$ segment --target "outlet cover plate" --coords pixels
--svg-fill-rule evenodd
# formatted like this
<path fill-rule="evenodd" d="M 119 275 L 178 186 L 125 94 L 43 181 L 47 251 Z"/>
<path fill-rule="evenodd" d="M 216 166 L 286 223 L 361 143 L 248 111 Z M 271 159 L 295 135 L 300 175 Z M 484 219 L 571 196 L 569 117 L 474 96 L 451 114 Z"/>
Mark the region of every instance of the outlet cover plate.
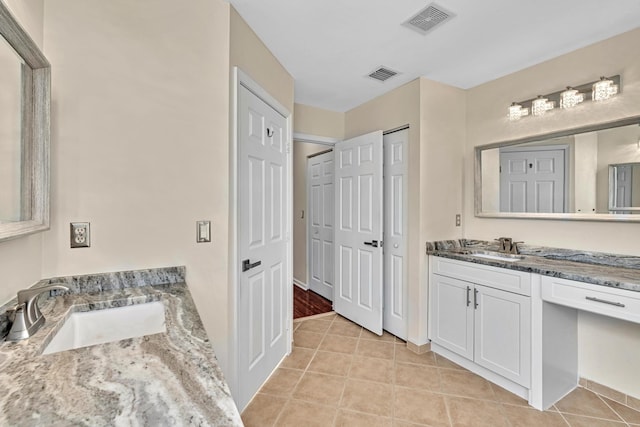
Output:
<path fill-rule="evenodd" d="M 74 222 L 70 224 L 70 248 L 81 248 L 90 247 L 90 222 Z"/>

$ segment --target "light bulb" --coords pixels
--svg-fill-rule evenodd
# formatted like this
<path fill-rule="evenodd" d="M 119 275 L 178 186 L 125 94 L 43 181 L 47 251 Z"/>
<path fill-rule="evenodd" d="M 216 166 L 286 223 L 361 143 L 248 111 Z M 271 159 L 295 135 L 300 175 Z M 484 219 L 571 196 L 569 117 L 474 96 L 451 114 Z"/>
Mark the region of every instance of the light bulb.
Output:
<path fill-rule="evenodd" d="M 509 108 L 508 109 L 508 117 L 510 121 L 512 121 L 519 120 L 521 117 L 526 116 L 530 113 L 529 112 L 528 108 L 524 108 L 519 104 L 513 102 Z"/>
<path fill-rule="evenodd" d="M 592 99 L 595 101 L 601 101 L 606 100 L 618 93 L 618 86 L 614 84 L 612 80 L 610 80 L 605 77 L 601 77 L 600 81 L 593 84 L 592 91 Z"/>
<path fill-rule="evenodd" d="M 545 114 L 547 110 L 553 109 L 555 105 L 553 101 L 550 101 L 546 98 L 540 95 L 532 103 L 532 114 L 535 116 L 541 116 Z"/>
<path fill-rule="evenodd" d="M 584 101 L 584 95 L 571 87 L 567 87 L 567 90 L 563 91 L 560 95 L 560 108 L 564 109 L 573 107 L 580 103 Z"/>

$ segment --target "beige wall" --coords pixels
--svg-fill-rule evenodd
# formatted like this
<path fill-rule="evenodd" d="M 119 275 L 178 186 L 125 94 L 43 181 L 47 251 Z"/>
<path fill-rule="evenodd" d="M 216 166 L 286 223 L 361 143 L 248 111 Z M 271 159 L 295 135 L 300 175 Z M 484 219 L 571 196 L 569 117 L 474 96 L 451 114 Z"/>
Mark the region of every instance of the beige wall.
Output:
<path fill-rule="evenodd" d="M 231 8 L 230 25 L 230 67 L 237 66 L 254 80 L 265 90 L 293 114 L 294 108 L 294 83 L 292 77 L 247 24 L 232 6 Z"/>
<path fill-rule="evenodd" d="M 18 290 L 32 285 L 41 278 L 42 262 L 42 244 L 44 233 L 36 234 L 0 243 L 0 270 L 2 274 L 2 284 L 0 284 L 0 305 L 15 297 Z M 42 34 L 44 5 L 43 0 L 3 0 L 23 27 L 31 36 L 38 46 L 42 48 L 43 44 Z"/>
<path fill-rule="evenodd" d="M 294 236 L 293 241 L 293 278 L 303 286 L 308 287 L 307 252 L 307 219 L 309 215 L 307 204 L 307 159 L 309 155 L 331 149 L 331 147 L 326 145 L 317 144 L 294 141 L 293 148 L 293 233 Z M 304 217 L 301 215 L 304 210 Z"/>
<path fill-rule="evenodd" d="M 188 284 L 222 367 L 228 366 L 228 275 L 229 169 L 228 165 L 229 81 L 229 4 L 219 0 L 193 0 L 187 5 L 169 0 L 110 0 L 47 0 L 45 14 L 45 51 L 52 64 L 53 109 L 52 114 L 52 222 L 44 242 L 44 277 L 179 265 L 186 265 Z M 70 249 L 68 234 L 70 221 L 91 221 L 92 247 L 85 249 Z M 212 220 L 212 244 L 196 244 L 195 221 L 203 219 Z"/>
<path fill-rule="evenodd" d="M 304 134 L 334 138 L 340 140 L 344 138 L 345 126 L 345 114 L 340 112 L 336 112 L 306 105 L 302 104 L 295 104 L 294 123 L 294 132 Z"/>
<path fill-rule="evenodd" d="M 518 138 L 613 120 L 640 114 L 640 56 L 633 54 L 640 44 L 640 29 L 632 31 L 471 89 L 467 94 L 467 143 L 465 154 L 464 208 L 464 235 L 469 238 L 492 239 L 504 234 L 532 244 L 638 255 L 639 225 L 605 222 L 527 220 L 507 220 L 475 218 L 473 214 L 473 146 Z M 629 360 L 629 354 L 640 354 L 640 326 L 581 314 L 579 331 L 580 337 L 580 375 L 640 397 L 640 359 Z M 550 93 L 569 85 L 575 85 L 594 80 L 603 75 L 621 74 L 623 83 L 622 94 L 603 104 L 585 103 L 570 111 L 555 111 L 542 118 L 528 117 L 517 122 L 509 122 L 505 115 L 510 102 L 531 98 L 540 93 Z M 617 345 L 615 349 L 607 346 L 615 335 Z"/>

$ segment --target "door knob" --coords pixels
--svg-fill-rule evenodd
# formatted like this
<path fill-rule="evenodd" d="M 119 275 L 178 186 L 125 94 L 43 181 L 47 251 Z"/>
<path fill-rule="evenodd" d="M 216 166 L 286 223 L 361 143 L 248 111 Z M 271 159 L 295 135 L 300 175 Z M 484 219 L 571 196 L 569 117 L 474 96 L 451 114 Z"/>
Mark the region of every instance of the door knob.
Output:
<path fill-rule="evenodd" d="M 249 259 L 246 259 L 242 261 L 242 271 L 245 272 L 260 265 L 261 265 L 261 261 L 258 261 L 254 263 L 251 263 Z"/>

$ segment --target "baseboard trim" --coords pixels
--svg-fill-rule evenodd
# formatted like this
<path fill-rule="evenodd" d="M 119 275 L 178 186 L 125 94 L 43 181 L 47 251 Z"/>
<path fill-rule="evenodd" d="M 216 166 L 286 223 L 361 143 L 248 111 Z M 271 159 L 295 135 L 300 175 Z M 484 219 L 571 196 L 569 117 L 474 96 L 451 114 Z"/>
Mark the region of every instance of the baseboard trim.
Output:
<path fill-rule="evenodd" d="M 637 411 L 640 411 L 640 399 L 637 398 L 591 380 L 581 377 L 579 380 L 579 385 L 584 388 L 589 390 L 597 394 L 629 407 Z"/>
<path fill-rule="evenodd" d="M 309 286 L 303 282 L 299 280 L 294 278 L 293 281 L 294 285 L 295 285 L 302 289 L 306 291 L 309 290 Z"/>
<path fill-rule="evenodd" d="M 428 352 L 431 351 L 431 343 L 428 343 L 420 345 L 415 344 L 409 341 L 407 341 L 407 349 L 417 354 L 423 354 Z"/>

